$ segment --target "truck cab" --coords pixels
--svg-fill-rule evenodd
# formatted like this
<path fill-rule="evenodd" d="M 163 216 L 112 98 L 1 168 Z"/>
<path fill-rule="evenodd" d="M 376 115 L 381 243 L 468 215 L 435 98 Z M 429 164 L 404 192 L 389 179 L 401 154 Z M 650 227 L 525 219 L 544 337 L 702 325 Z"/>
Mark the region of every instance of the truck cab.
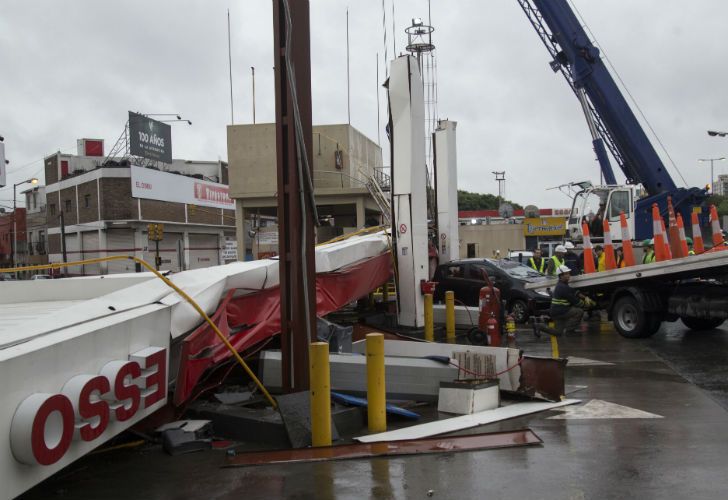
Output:
<path fill-rule="evenodd" d="M 638 187 L 630 185 L 602 186 L 593 186 L 588 181 L 577 184 L 582 189 L 574 196 L 567 226 L 567 239 L 579 242 L 583 241 L 582 222 L 586 221 L 591 227 L 591 222 L 598 216 L 609 220 L 612 230 L 612 240 L 621 242 L 622 236 L 620 229 L 620 213 L 624 212 L 631 235 L 634 235 L 634 211 L 635 201 L 638 196 Z M 592 238 L 600 241 L 603 236 L 601 231 L 596 231 Z"/>

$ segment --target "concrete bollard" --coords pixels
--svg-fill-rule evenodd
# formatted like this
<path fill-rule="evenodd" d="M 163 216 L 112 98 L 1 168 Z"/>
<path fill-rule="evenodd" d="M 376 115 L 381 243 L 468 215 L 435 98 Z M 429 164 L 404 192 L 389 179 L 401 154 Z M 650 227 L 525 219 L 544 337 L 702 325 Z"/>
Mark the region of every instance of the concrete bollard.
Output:
<path fill-rule="evenodd" d="M 434 322 L 433 299 L 433 294 L 424 294 L 424 304 L 425 340 L 429 342 L 434 342 Z"/>
<path fill-rule="evenodd" d="M 332 442 L 331 431 L 331 397 L 329 355 L 329 344 L 325 342 L 315 342 L 310 344 L 309 350 L 310 370 L 310 402 L 312 443 L 313 447 L 331 446 Z"/>
<path fill-rule="evenodd" d="M 448 291 L 445 293 L 446 311 L 446 338 L 448 343 L 455 343 L 455 297 L 453 291 Z"/>
<path fill-rule="evenodd" d="M 385 374 L 384 351 L 384 338 L 383 334 L 377 333 L 366 334 L 367 377 L 368 423 L 368 429 L 370 433 L 386 432 L 386 393 Z"/>

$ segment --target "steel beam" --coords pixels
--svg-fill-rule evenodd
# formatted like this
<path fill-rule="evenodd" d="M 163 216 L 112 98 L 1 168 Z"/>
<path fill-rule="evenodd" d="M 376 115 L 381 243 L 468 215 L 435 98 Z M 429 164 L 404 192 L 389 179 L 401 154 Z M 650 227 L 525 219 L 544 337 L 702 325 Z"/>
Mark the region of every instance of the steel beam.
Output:
<path fill-rule="evenodd" d="M 315 339 L 315 304 L 314 213 L 309 205 L 302 206 L 302 198 L 308 191 L 306 180 L 299 175 L 306 168 L 304 163 L 299 171 L 298 161 L 304 162 L 304 155 L 296 155 L 299 147 L 295 125 L 295 105 L 297 104 L 302 131 L 303 149 L 308 165 L 312 165 L 311 141 L 312 137 L 311 101 L 309 0 L 273 0 L 276 113 L 276 140 L 277 154 L 280 293 L 282 368 L 283 388 L 288 391 L 306 390 L 309 386 L 308 361 L 308 344 Z M 289 8 L 290 35 L 289 62 L 295 76 L 295 93 L 298 99 L 295 104 L 291 86 L 292 78 L 286 65 L 286 39 L 287 29 L 286 2 Z"/>

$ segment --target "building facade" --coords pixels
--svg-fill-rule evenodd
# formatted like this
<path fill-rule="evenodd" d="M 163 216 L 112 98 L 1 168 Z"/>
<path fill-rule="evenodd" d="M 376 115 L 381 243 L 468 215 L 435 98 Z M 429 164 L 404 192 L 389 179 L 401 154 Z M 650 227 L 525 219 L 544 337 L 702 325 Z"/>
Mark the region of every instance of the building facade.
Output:
<path fill-rule="evenodd" d="M 58 152 L 45 159 L 47 237 L 47 254 L 50 262 L 67 262 L 111 256 L 135 256 L 153 264 L 155 260 L 155 244 L 148 240 L 147 227 L 150 222 L 164 224 L 164 237 L 159 246 L 162 270 L 178 271 L 213 266 L 235 259 L 234 221 L 235 217 L 234 203 L 228 196 L 226 163 L 221 161 L 193 161 L 175 160 L 159 169 L 130 165 L 127 160 L 119 161 L 106 159 L 102 156 L 71 155 Z M 140 266 L 129 259 L 70 267 L 65 272 L 70 275 L 91 275 L 140 271 Z"/>
<path fill-rule="evenodd" d="M 47 241 L 47 223 L 45 186 L 36 186 L 22 192 L 25 198 L 27 232 L 26 249 L 27 256 L 26 261 L 28 265 L 39 265 L 48 264 Z M 39 271 L 32 274 L 47 274 L 47 271 Z"/>
<path fill-rule="evenodd" d="M 25 208 L 18 208 L 13 212 L 8 212 L 0 213 L 0 268 L 17 267 L 26 264 L 26 242 L 27 238 L 26 223 L 26 212 Z M 14 253 L 14 243 L 17 244 L 17 249 Z M 14 231 L 17 231 L 17 235 L 14 239 Z"/>
<path fill-rule="evenodd" d="M 381 147 L 350 125 L 314 125 L 312 141 L 314 193 L 319 217 L 330 224 L 317 228 L 317 242 L 370 225 L 380 224 L 382 210 L 373 199 L 367 186 L 372 176 L 383 179 Z M 277 207 L 277 176 L 275 123 L 228 126 L 228 157 L 230 168 L 230 194 L 236 201 L 238 247 L 248 249 L 265 243 L 257 239 L 262 232 L 257 224 L 258 220 L 276 217 Z M 383 180 L 382 187 L 388 190 L 387 182 Z"/>

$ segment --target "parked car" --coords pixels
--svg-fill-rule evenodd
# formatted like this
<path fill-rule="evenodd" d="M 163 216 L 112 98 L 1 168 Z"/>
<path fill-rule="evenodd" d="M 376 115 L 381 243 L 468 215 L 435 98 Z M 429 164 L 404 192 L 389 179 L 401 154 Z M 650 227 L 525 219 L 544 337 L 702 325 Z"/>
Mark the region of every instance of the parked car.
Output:
<path fill-rule="evenodd" d="M 36 274 L 31 277 L 31 280 L 47 280 L 52 279 L 54 278 L 50 275 L 46 274 Z"/>
<path fill-rule="evenodd" d="M 551 297 L 547 292 L 537 292 L 525 289 L 524 285 L 529 282 L 544 280 L 545 276 L 524 264 L 505 259 L 464 259 L 443 264 L 437 267 L 433 280 L 437 283 L 434 295 L 435 302 L 444 302 L 445 291 L 454 291 L 456 300 L 468 306 L 478 307 L 480 289 L 487 284 L 483 272 L 489 277 L 494 286 L 500 290 L 502 299 L 506 301 L 506 306 L 509 313 L 513 314 L 515 320 L 520 323 L 525 323 L 530 315 L 544 313 L 550 306 Z"/>

